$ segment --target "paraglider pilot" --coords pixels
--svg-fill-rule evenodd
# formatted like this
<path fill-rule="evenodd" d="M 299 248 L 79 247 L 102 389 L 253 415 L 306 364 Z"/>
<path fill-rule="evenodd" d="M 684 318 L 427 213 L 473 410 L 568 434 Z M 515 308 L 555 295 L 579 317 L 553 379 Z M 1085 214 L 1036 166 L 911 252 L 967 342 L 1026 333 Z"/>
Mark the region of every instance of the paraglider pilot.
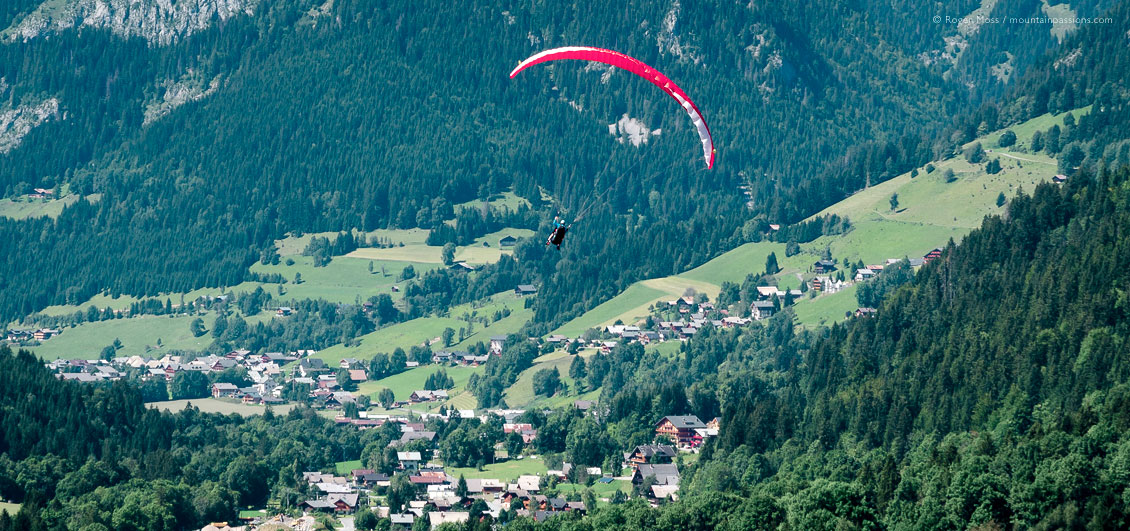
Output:
<path fill-rule="evenodd" d="M 546 246 L 555 245 L 558 250 L 568 229 L 564 219 L 560 218 L 559 216 L 555 216 L 553 223 L 553 230 L 546 242 Z"/>

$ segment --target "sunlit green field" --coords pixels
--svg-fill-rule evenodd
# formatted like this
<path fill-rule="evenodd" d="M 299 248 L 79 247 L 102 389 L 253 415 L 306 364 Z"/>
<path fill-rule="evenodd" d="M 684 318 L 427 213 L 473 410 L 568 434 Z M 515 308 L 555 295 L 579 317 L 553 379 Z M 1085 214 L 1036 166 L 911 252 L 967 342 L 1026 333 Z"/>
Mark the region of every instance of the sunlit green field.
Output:
<path fill-rule="evenodd" d="M 120 356 L 142 355 L 161 358 L 168 350 L 202 350 L 214 340 L 208 333 L 198 338 L 191 334 L 189 326 L 195 316 L 143 316 L 138 317 L 86 323 L 73 327 L 63 329 L 61 334 L 45 341 L 40 346 L 28 348 L 35 354 L 48 360 L 60 358 L 73 359 L 97 359 L 104 347 L 112 344 L 116 338 L 121 341 L 122 347 L 115 355 Z M 207 314 L 202 316 L 206 328 L 210 329 L 215 315 Z M 156 347 L 159 339 L 162 347 Z"/>
<path fill-rule="evenodd" d="M 496 479 L 506 482 L 513 482 L 521 475 L 544 475 L 548 470 L 542 459 L 533 459 L 528 457 L 520 460 L 512 459 L 503 462 L 486 465 L 482 471 L 473 467 L 461 468 L 445 468 L 446 472 L 456 478 L 462 476 L 468 479 L 476 478 L 481 479 Z"/>
<path fill-rule="evenodd" d="M 148 407 L 173 412 L 178 412 L 184 409 L 190 404 L 205 413 L 238 414 L 242 416 L 249 416 L 263 414 L 267 406 L 259 405 L 248 405 L 232 401 L 209 398 L 202 399 L 166 401 L 146 403 Z M 271 406 L 273 412 L 277 414 L 285 414 L 295 407 L 294 403 Z"/>
<path fill-rule="evenodd" d="M 430 364 L 410 369 L 402 373 L 378 380 L 365 382 L 359 385 L 358 393 L 371 395 L 375 403 L 378 394 L 382 389 L 387 388 L 392 390 L 396 400 L 407 400 L 413 391 L 424 389 L 425 382 L 429 376 L 441 369 L 445 371 L 455 384 L 453 388 L 447 390 L 449 396 L 454 396 L 464 389 L 472 373 L 481 372 L 481 368 L 454 366 L 443 366 Z M 434 404 L 428 404 L 427 408 L 431 408 Z M 436 402 L 435 407 L 441 405 Z"/>

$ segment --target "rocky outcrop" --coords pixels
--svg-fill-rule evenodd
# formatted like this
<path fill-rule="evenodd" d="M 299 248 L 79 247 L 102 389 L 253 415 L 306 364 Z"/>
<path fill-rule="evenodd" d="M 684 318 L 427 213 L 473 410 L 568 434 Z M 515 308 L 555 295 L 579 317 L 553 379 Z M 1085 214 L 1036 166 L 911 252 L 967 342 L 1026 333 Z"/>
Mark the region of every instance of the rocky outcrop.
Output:
<path fill-rule="evenodd" d="M 215 92 L 219 86 L 220 76 L 214 77 L 206 87 L 203 78 L 191 70 L 188 74 L 175 81 L 167 80 L 157 84 L 160 94 L 156 97 L 145 102 L 144 107 L 144 124 L 146 125 L 170 113 L 174 109 L 190 101 L 197 101 Z"/>
<path fill-rule="evenodd" d="M 43 123 L 49 119 L 59 117 L 59 101 L 55 98 L 50 98 L 35 104 L 25 104 L 14 108 L 6 107 L 0 107 L 0 154 L 5 154 L 19 146 L 24 136 L 35 127 Z"/>
<path fill-rule="evenodd" d="M 116 34 L 125 37 L 140 37 L 159 45 L 166 45 L 208 26 L 218 20 L 223 20 L 241 13 L 252 14 L 260 0 L 63 0 L 46 2 L 2 33 L 4 40 L 28 40 L 76 26 L 85 26 L 107 28 Z"/>

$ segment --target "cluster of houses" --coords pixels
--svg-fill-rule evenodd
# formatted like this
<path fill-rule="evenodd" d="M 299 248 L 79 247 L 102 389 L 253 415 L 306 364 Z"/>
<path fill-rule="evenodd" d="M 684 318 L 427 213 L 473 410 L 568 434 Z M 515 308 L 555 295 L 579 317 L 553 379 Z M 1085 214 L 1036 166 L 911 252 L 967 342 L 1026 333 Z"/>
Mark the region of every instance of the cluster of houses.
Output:
<path fill-rule="evenodd" d="M 41 188 L 34 188 L 32 193 L 26 194 L 27 199 L 55 199 L 55 194 L 53 189 Z"/>
<path fill-rule="evenodd" d="M 145 381 L 171 381 L 178 373 L 187 372 L 212 373 L 225 371 L 239 367 L 245 368 L 251 386 L 239 387 L 230 383 L 213 383 L 210 392 L 213 397 L 239 400 L 251 404 L 282 404 L 281 396 L 286 379 L 282 370 L 283 365 L 301 359 L 301 363 L 292 376 L 293 380 L 311 385 L 314 389 L 312 396 L 332 405 L 353 399 L 349 393 L 334 392 L 337 387 L 336 374 L 332 373 L 322 360 L 307 357 L 315 351 L 302 350 L 286 353 L 253 354 L 247 350 L 234 350 L 222 356 L 210 355 L 191 359 L 167 354 L 159 358 L 141 356 L 117 357 L 110 360 L 57 359 L 46 364 L 60 379 L 87 382 L 97 382 L 132 377 Z M 350 376 L 365 381 L 364 370 L 350 370 Z M 314 366 L 321 366 L 320 374 L 315 374 Z"/>
<path fill-rule="evenodd" d="M 693 297 L 688 296 L 662 302 L 660 306 L 679 313 L 680 319 L 673 321 L 658 321 L 650 329 L 635 325 L 616 324 L 606 326 L 603 330 L 607 335 L 602 339 L 571 338 L 558 334 L 551 335 L 544 339 L 546 343 L 556 346 L 575 344 L 582 347 L 595 347 L 606 353 L 619 344 L 636 342 L 645 345 L 655 342 L 675 340 L 686 340 L 692 337 L 703 327 L 726 328 L 748 325 L 752 319 L 727 315 L 725 310 L 718 311 L 711 302 L 696 302 Z"/>
<path fill-rule="evenodd" d="M 450 473 L 443 465 L 427 460 L 421 451 L 401 451 L 406 444 L 419 440 L 427 441 L 427 447 L 434 450 L 438 443 L 435 432 L 425 430 L 422 422 L 404 417 L 378 416 L 367 419 L 375 425 L 398 422 L 402 436 L 388 445 L 396 450 L 397 466 L 391 475 L 364 468 L 355 469 L 343 476 L 318 472 L 303 472 L 303 479 L 312 495 L 299 504 L 308 513 L 318 512 L 344 514 L 371 507 L 381 518 L 389 518 L 393 529 L 412 527 L 423 517 L 432 529 L 446 522 L 462 523 L 473 517 L 468 510 L 477 499 L 485 503 L 487 513 L 497 519 L 502 510 L 518 507 L 517 514 L 543 521 L 560 512 L 573 511 L 583 513 L 588 509 L 582 501 L 570 501 L 551 492 L 548 485 L 575 479 L 582 473 L 570 463 L 563 463 L 561 470 L 549 470 L 541 474 L 522 475 L 511 481 L 497 478 L 464 479 L 465 493 L 459 485 L 459 477 Z M 618 478 L 598 467 L 584 467 L 583 474 L 599 483 L 630 484 L 654 504 L 661 500 L 678 498 L 680 472 L 675 462 L 679 451 L 695 451 L 707 438 L 718 434 L 718 418 L 705 423 L 693 415 L 665 416 L 654 425 L 657 443 L 641 445 L 623 453 L 622 468 L 627 472 Z M 395 475 L 404 475 L 417 489 L 418 494 L 400 513 L 379 504 L 379 498 L 369 496 L 390 486 Z M 485 422 L 495 415 L 503 419 L 505 433 L 521 433 L 525 442 L 530 442 L 538 435 L 530 424 L 515 422 L 525 411 L 519 410 L 488 410 L 479 418 Z M 474 418 L 474 411 L 467 410 L 428 415 L 428 418 Z M 574 405 L 587 409 L 592 403 Z M 350 421 L 339 417 L 338 422 Z"/>
<path fill-rule="evenodd" d="M 5 339 L 9 342 L 17 344 L 33 341 L 43 341 L 52 338 L 60 333 L 59 329 L 47 328 L 40 328 L 35 330 L 23 329 L 11 329 L 6 332 Z"/>
<path fill-rule="evenodd" d="M 837 270 L 836 262 L 829 260 L 819 260 L 813 264 L 812 269 L 816 275 L 809 280 L 809 286 L 813 292 L 829 294 L 838 292 L 856 283 L 869 281 L 879 276 L 886 268 L 904 260 L 896 258 L 888 258 L 883 263 L 867 265 L 856 269 L 848 276 L 841 280 L 830 275 Z M 942 248 L 934 248 L 921 258 L 908 258 L 909 265 L 914 268 L 918 268 L 941 256 Z M 755 318 L 761 318 L 772 314 L 772 303 L 758 301 L 754 303 L 754 312 Z M 860 308 L 854 313 L 858 317 L 866 317 L 875 315 L 875 308 Z M 763 300 L 768 300 L 772 296 L 761 293 L 763 288 L 758 287 Z M 762 309 L 762 317 L 758 317 L 757 309 Z M 782 293 L 777 293 L 778 298 L 783 298 Z"/>

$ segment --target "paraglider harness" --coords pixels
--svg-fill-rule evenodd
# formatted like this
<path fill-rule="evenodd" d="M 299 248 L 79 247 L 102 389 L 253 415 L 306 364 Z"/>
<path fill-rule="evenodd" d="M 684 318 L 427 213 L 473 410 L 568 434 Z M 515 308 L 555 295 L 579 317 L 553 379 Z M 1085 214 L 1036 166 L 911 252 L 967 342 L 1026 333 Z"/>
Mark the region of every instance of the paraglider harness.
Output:
<path fill-rule="evenodd" d="M 562 222 L 556 225 L 546 242 L 546 246 L 555 245 L 559 249 L 568 230 L 570 227 Z"/>

